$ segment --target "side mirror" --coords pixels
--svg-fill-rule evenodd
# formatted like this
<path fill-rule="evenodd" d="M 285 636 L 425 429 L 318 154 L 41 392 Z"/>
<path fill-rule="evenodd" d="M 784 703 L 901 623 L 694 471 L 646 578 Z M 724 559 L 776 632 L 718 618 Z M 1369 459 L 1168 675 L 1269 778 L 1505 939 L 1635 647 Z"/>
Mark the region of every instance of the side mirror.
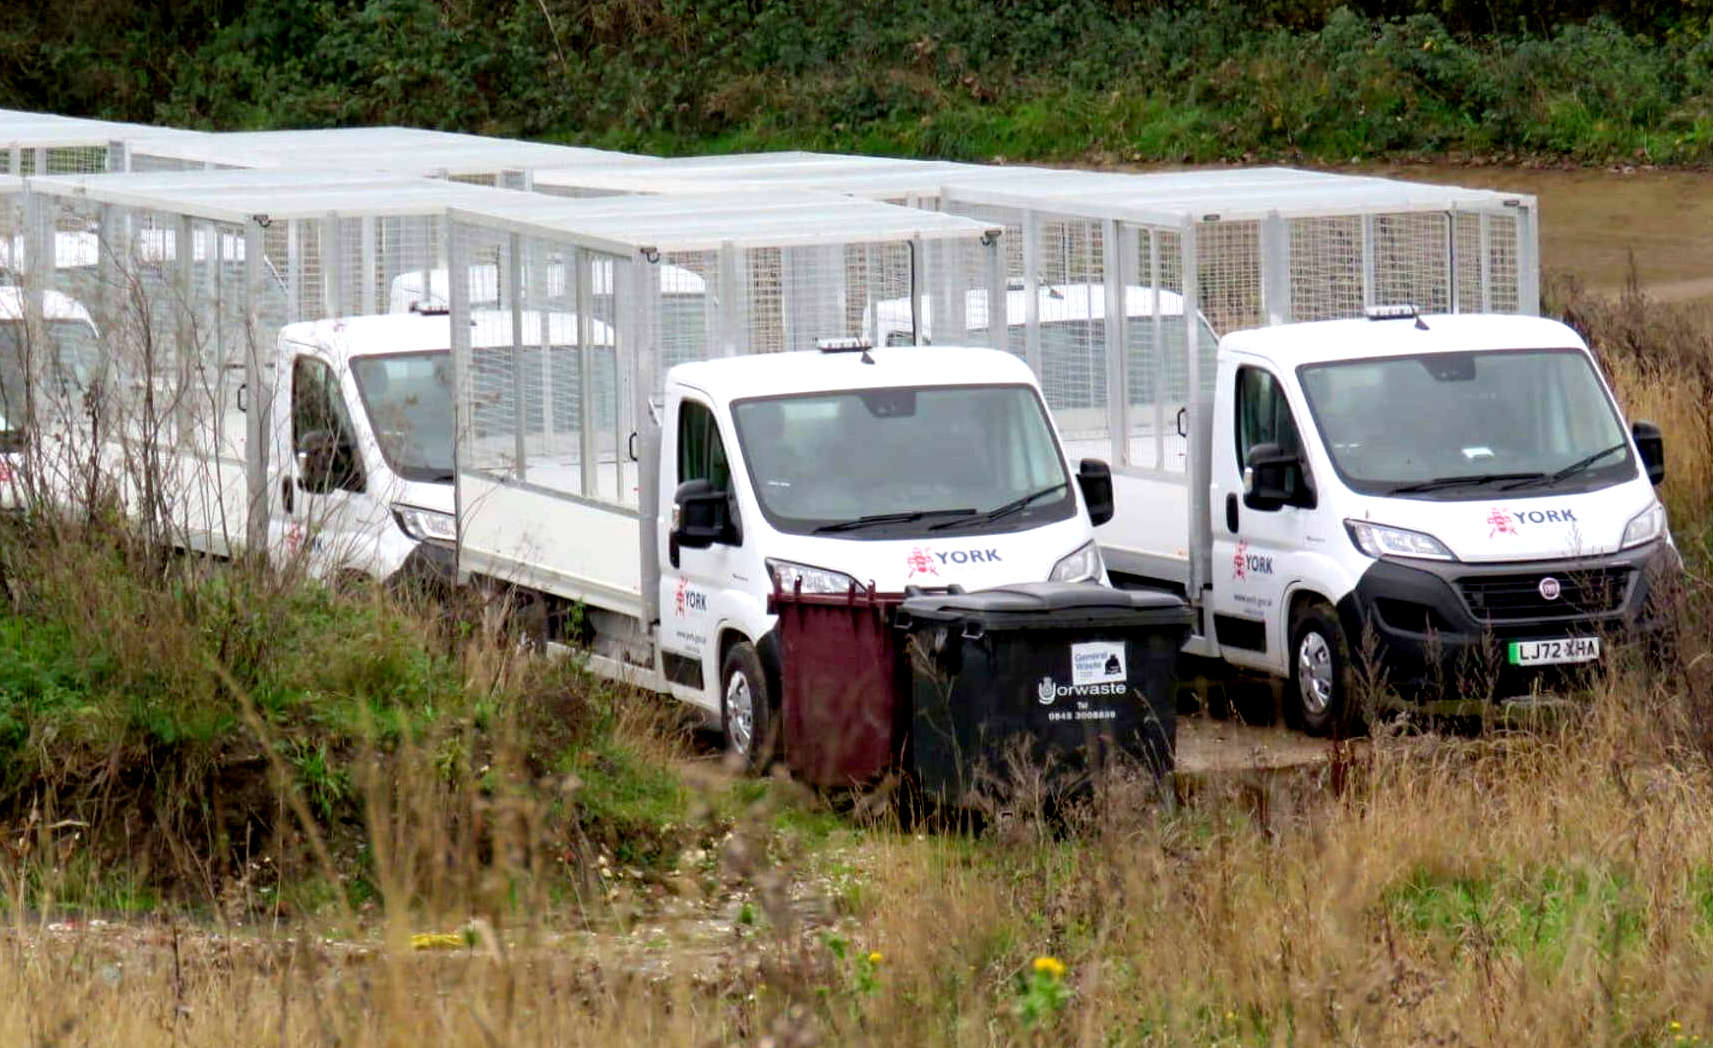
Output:
<path fill-rule="evenodd" d="M 1657 424 L 1646 421 L 1635 421 L 1630 428 L 1648 478 L 1652 484 L 1659 485 L 1665 477 L 1665 456 L 1662 432 Z"/>
<path fill-rule="evenodd" d="M 670 537 L 676 545 L 683 548 L 701 549 L 726 540 L 730 531 L 727 492 L 714 489 L 707 479 L 684 481 L 676 490 L 674 497 L 673 524 Z"/>
<path fill-rule="evenodd" d="M 302 435 L 297 441 L 296 458 L 299 488 L 311 493 L 327 493 L 335 488 L 334 465 L 338 446 L 335 434 L 325 430 L 313 430 Z"/>
<path fill-rule="evenodd" d="M 1114 498 L 1110 467 L 1105 461 L 1086 457 L 1080 463 L 1077 481 L 1087 507 L 1091 524 L 1097 527 L 1110 521 L 1114 515 Z"/>
<path fill-rule="evenodd" d="M 1245 490 L 1244 503 L 1250 509 L 1269 511 L 1288 505 L 1311 507 L 1316 503 L 1308 489 L 1302 461 L 1298 453 L 1285 451 L 1276 444 L 1265 443 L 1253 446 L 1248 453 L 1244 475 Z"/>

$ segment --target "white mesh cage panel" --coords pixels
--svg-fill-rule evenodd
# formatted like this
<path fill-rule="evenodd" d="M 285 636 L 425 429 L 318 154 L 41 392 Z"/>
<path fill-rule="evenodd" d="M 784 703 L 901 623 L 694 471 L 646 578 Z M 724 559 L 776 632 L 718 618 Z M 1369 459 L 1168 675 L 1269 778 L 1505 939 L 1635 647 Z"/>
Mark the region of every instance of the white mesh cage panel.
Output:
<path fill-rule="evenodd" d="M 651 397 L 659 393 L 667 370 L 679 363 L 737 355 L 815 349 L 823 340 L 865 336 L 878 344 L 906 345 L 919 340 L 983 346 L 992 340 L 986 292 L 996 273 L 996 252 L 976 237 L 842 241 L 832 235 L 812 243 L 754 244 L 680 250 L 647 248 L 624 254 L 580 246 L 576 236 L 517 232 L 507 224 L 455 219 L 455 253 L 468 298 L 454 307 L 454 331 L 469 331 L 468 347 L 459 348 L 460 470 L 605 504 L 637 506 L 636 444 L 639 381 Z"/>

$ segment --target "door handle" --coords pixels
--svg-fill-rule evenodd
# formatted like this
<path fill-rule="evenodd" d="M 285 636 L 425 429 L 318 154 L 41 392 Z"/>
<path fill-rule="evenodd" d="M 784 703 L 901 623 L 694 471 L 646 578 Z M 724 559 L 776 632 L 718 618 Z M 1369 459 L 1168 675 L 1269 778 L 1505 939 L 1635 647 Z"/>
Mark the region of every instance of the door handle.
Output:
<path fill-rule="evenodd" d="M 280 484 L 284 513 L 291 514 L 294 510 L 294 494 L 292 477 L 282 477 Z"/>
<path fill-rule="evenodd" d="M 1225 514 L 1227 530 L 1232 534 L 1237 534 L 1239 529 L 1238 500 L 1236 493 L 1232 492 L 1227 494 L 1225 502 Z"/>

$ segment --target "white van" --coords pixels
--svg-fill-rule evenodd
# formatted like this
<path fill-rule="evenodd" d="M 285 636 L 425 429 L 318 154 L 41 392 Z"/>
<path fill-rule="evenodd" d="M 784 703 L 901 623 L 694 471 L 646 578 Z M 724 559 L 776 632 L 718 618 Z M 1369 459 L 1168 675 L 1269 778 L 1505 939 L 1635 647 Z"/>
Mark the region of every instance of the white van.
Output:
<path fill-rule="evenodd" d="M 639 458 L 611 454 L 599 464 L 618 479 L 593 498 L 553 489 L 580 471 L 580 463 L 535 454 L 530 468 L 558 471 L 546 484 L 468 468 L 485 453 L 477 446 L 461 449 L 459 519 L 461 569 L 506 584 L 555 606 L 579 605 L 594 670 L 672 694 L 723 725 L 734 747 L 759 764 L 778 692 L 780 647 L 767 601 L 775 589 L 841 595 L 856 588 L 900 596 L 910 587 L 979 589 L 1023 580 L 1106 581 L 1091 529 L 1111 516 L 1110 477 L 1104 462 L 1068 463 L 1032 372 L 1011 354 L 980 348 L 830 346 L 826 349 L 734 357 L 680 364 L 666 374 L 657 437 L 641 439 Z M 660 515 L 644 519 L 639 484 L 655 485 Z M 646 587 L 657 587 L 659 623 L 648 621 Z"/>
<path fill-rule="evenodd" d="M 1116 516 L 1099 533 L 1116 585 L 1169 587 L 1190 597 L 1200 623 L 1186 650 L 1290 680 L 1288 714 L 1312 733 L 1337 731 L 1351 713 L 1356 671 L 1374 669 L 1395 686 L 1496 698 L 1528 692 L 1541 669 L 1605 660 L 1615 639 L 1661 627 L 1649 596 L 1682 568 L 1654 487 L 1664 476 L 1659 429 L 1643 421 L 1627 426 L 1585 343 L 1558 321 L 1515 315 L 1422 315 L 1409 308 L 1374 308 L 1368 318 L 1292 324 L 1229 333 L 1219 342 L 1213 398 L 1198 411 L 1205 424 L 1182 442 L 1190 461 L 1203 457 L 1208 479 L 1207 518 L 1200 519 L 1184 485 L 1139 475 L 1115 476 Z M 1194 553 L 1212 565 L 1206 584 L 1188 593 Z"/>
<path fill-rule="evenodd" d="M 98 333 L 89 313 L 78 301 L 58 292 L 46 292 L 40 300 L 48 344 L 31 347 L 26 336 L 25 295 L 18 287 L 0 287 L 0 510 L 21 509 L 27 496 L 24 472 L 29 466 L 56 471 L 66 469 L 68 431 L 61 417 L 82 407 L 83 395 L 100 372 L 102 353 Z M 29 432 L 33 418 L 35 433 Z M 33 405 L 26 400 L 33 393 Z"/>

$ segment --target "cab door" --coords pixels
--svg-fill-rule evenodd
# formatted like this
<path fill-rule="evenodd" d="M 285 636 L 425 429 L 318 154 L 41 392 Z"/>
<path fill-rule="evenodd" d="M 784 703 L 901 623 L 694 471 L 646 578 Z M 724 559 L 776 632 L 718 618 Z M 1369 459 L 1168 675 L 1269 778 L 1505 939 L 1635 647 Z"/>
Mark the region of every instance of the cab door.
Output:
<path fill-rule="evenodd" d="M 705 480 L 713 491 L 732 492 L 732 473 L 717 415 L 707 403 L 688 394 L 678 399 L 664 436 L 661 501 L 662 511 L 660 573 L 661 644 L 667 676 L 673 683 L 700 688 L 708 695 L 719 674 L 716 596 L 741 570 L 742 527 L 737 518 L 737 499 L 727 498 L 728 512 L 732 525 L 727 542 L 716 542 L 704 548 L 679 547 L 672 536 L 676 519 L 675 493 L 685 482 Z"/>
<path fill-rule="evenodd" d="M 326 360 L 304 353 L 293 357 L 289 374 L 290 458 L 284 462 L 279 497 L 284 527 L 281 539 L 286 557 L 307 564 L 313 574 L 321 575 L 343 564 L 363 562 L 365 551 L 357 547 L 364 541 L 374 542 L 372 500 L 368 495 L 369 479 L 339 376 Z"/>
<path fill-rule="evenodd" d="M 1296 420 L 1283 382 L 1273 370 L 1260 364 L 1236 363 L 1223 368 L 1219 379 L 1232 396 L 1220 399 L 1215 420 L 1218 436 L 1211 475 L 1213 549 L 1212 568 L 1214 630 L 1224 658 L 1233 663 L 1283 673 L 1287 667 L 1283 600 L 1294 579 L 1293 566 L 1304 547 L 1313 509 L 1313 479 L 1309 475 Z M 1269 505 L 1248 496 L 1247 463 L 1254 447 L 1271 444 L 1305 459 L 1286 505 Z"/>

